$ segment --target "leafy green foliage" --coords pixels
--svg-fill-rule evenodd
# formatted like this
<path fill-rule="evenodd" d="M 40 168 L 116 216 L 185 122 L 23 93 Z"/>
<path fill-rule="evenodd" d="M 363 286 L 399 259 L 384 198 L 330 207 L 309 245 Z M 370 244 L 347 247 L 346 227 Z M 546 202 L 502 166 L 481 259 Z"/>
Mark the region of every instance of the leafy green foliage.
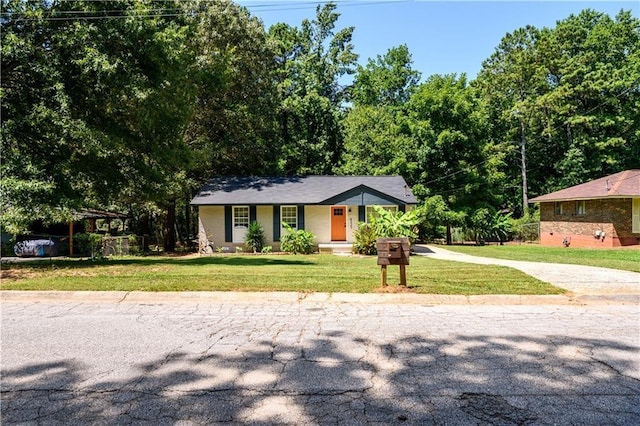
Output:
<path fill-rule="evenodd" d="M 474 234 L 476 243 L 479 245 L 483 245 L 488 240 L 495 239 L 502 243 L 508 238 L 511 227 L 511 213 L 503 214 L 497 210 L 493 212 L 489 209 L 485 208 L 477 209 L 470 218 L 470 228 Z"/>
<path fill-rule="evenodd" d="M 247 231 L 245 235 L 245 244 L 249 250 L 250 250 L 254 253 L 261 253 L 264 247 L 265 241 L 264 229 L 260 223 L 256 221 L 249 223 Z"/>
<path fill-rule="evenodd" d="M 92 259 L 103 258 L 102 251 L 104 237 L 102 234 L 92 233 L 80 233 L 73 236 L 74 254 L 85 256 L 90 256 Z"/>
<path fill-rule="evenodd" d="M 351 40 L 354 28 L 350 27 L 335 31 L 339 14 L 335 12 L 336 3 L 317 5 L 315 20 L 303 20 L 301 28 L 293 28 L 285 24 L 277 24 L 269 29 L 269 42 L 274 47 L 276 67 L 275 76 L 280 102 L 277 113 L 282 150 L 279 160 L 279 170 L 286 175 L 302 174 L 330 174 L 340 161 L 343 148 L 342 130 L 343 104 L 347 99 L 348 91 L 337 81 L 341 76 L 353 73 L 357 56 L 353 51 Z"/>
<path fill-rule="evenodd" d="M 284 222 L 282 224 L 286 231 L 286 234 L 281 237 L 281 250 L 288 253 L 297 254 L 308 254 L 313 253 L 315 236 L 312 232 L 300 229 L 294 229 Z"/>
<path fill-rule="evenodd" d="M 394 213 L 384 209 L 379 206 L 373 206 L 376 216 L 370 218 L 370 222 L 371 226 L 375 232 L 377 238 L 398 237 L 408 237 L 412 244 L 418 237 L 417 228 L 422 219 L 422 211 L 419 209 L 414 209 L 405 213 L 400 211 Z"/>
<path fill-rule="evenodd" d="M 412 61 L 410 52 L 406 45 L 402 45 L 389 49 L 384 56 L 378 55 L 377 60 L 369 59 L 366 67 L 358 66 L 357 72 L 352 90 L 352 99 L 355 105 L 382 106 L 402 106 L 409 98 L 420 78 L 420 73 L 411 68 Z"/>
<path fill-rule="evenodd" d="M 432 197 L 427 198 L 420 207 L 423 213 L 423 220 L 419 226 L 421 238 L 425 239 L 440 238 L 444 236 L 447 231 L 446 229 L 452 226 L 463 226 L 466 216 L 465 212 L 460 212 L 452 211 L 444 200 L 442 196 L 437 195 Z"/>
<path fill-rule="evenodd" d="M 375 227 L 364 222 L 359 222 L 356 230 L 354 234 L 353 252 L 358 254 L 367 255 L 373 255 L 377 254 L 376 240 L 378 237 Z"/>
<path fill-rule="evenodd" d="M 431 75 L 420 84 L 407 46 L 394 47 L 359 66 L 352 41 L 354 27 L 341 28 L 335 3 L 319 4 L 313 18 L 302 21 L 299 27 L 278 23 L 266 32 L 261 22 L 233 1 L 132 0 L 124 2 L 7 0 L 2 2 L 0 127 L 0 225 L 11 234 L 27 231 L 31 222 L 66 222 L 80 208 L 97 207 L 130 212 L 132 232 L 163 237 L 165 250 L 171 251 L 177 238 L 186 244 L 196 232 L 189 204 L 193 191 L 212 175 L 265 175 L 326 174 L 403 175 L 425 207 L 422 236 L 438 236 L 464 220 L 491 225 L 494 209 L 512 208 L 517 216 L 525 215 L 528 194 L 537 195 L 617 171 L 640 167 L 640 20 L 624 10 L 614 18 L 588 9 L 558 22 L 553 28 L 522 27 L 506 34 L 473 83 L 463 75 Z M 119 19 L 90 19 L 108 12 Z M 344 84 L 344 78 L 354 74 L 353 84 Z M 151 6 L 159 13 L 144 15 Z"/>
<path fill-rule="evenodd" d="M 528 214 L 516 219 L 511 218 L 511 224 L 510 228 L 512 239 L 519 241 L 537 241 L 539 238 L 540 212 L 539 210 L 529 210 Z"/>

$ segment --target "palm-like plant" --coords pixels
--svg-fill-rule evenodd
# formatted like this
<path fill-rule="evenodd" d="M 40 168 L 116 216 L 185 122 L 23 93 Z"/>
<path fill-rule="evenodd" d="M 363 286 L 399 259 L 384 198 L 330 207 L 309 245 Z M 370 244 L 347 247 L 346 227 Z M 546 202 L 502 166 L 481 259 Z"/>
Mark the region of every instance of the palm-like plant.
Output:
<path fill-rule="evenodd" d="M 417 227 L 422 218 L 422 213 L 420 209 L 414 209 L 404 213 L 399 211 L 394 213 L 386 210 L 379 206 L 372 206 L 377 216 L 371 218 L 371 224 L 375 231 L 378 237 L 382 238 L 387 237 L 408 237 L 411 243 L 415 242 L 418 236 L 418 231 Z"/>
<path fill-rule="evenodd" d="M 249 223 L 247 231 L 245 235 L 245 244 L 253 253 L 257 253 L 261 252 L 264 246 L 265 240 L 264 231 L 260 223 L 256 221 Z"/>

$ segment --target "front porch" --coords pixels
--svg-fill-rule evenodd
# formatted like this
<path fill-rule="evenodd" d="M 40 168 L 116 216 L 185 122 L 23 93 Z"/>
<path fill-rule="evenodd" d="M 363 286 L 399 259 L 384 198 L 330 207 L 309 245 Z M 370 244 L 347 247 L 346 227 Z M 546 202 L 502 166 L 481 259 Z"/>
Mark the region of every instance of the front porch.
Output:
<path fill-rule="evenodd" d="M 332 254 L 341 253 L 352 253 L 352 243 L 340 242 L 332 242 L 330 243 L 322 243 L 318 244 L 318 249 L 319 253 L 334 253 Z"/>

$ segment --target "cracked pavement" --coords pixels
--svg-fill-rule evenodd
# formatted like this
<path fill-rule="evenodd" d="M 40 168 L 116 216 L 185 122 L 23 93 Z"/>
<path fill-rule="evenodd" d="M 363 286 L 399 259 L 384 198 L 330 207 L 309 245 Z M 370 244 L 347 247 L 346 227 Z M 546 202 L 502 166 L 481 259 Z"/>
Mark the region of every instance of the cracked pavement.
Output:
<path fill-rule="evenodd" d="M 428 304 L 428 298 L 415 298 L 413 303 L 369 303 L 353 294 L 347 302 L 298 297 L 294 302 L 284 296 L 237 293 L 235 297 L 220 295 L 175 298 L 163 293 L 129 297 L 98 294 L 39 300 L 3 298 L 1 308 L 1 418 L 2 424 L 366 424 L 544 425 L 549 424 L 620 425 L 637 424 L 640 417 L 640 313 L 637 304 L 553 305 L 467 305 Z"/>

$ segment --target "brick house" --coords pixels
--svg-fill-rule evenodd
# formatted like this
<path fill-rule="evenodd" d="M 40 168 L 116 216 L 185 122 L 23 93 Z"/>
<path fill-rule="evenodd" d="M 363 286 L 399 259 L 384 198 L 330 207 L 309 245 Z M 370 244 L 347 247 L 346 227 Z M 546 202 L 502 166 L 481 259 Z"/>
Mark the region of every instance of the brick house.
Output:
<path fill-rule="evenodd" d="M 540 245 L 553 246 L 569 245 L 573 247 L 612 247 L 640 245 L 640 168 L 621 172 L 547 194 L 530 200 L 531 203 L 540 203 Z"/>

